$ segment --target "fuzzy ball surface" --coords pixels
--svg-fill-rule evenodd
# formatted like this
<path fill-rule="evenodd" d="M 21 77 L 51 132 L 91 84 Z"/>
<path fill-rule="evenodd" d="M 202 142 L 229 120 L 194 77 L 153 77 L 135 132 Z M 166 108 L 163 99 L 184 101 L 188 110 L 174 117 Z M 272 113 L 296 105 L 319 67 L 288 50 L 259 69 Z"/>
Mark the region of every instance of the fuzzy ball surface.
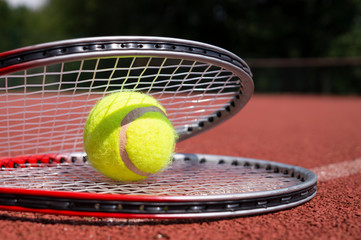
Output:
<path fill-rule="evenodd" d="M 165 110 L 158 102 L 155 98 L 138 92 L 117 92 L 109 95 L 99 101 L 91 111 L 85 124 L 84 131 L 84 148 L 93 167 L 106 176 L 112 179 L 120 181 L 135 181 L 144 179 L 150 174 L 156 173 L 167 167 L 171 161 L 175 146 L 177 135 L 171 123 L 166 116 Z M 129 122 L 123 122 L 126 118 Z"/>

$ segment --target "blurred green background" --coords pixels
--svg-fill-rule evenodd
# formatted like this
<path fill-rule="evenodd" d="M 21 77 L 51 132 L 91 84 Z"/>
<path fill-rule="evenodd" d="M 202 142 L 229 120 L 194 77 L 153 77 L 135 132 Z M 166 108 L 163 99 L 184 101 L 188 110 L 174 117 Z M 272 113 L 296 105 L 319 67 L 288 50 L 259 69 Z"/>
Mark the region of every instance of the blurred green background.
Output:
<path fill-rule="evenodd" d="M 222 47 L 238 55 L 250 63 L 254 76 L 255 91 L 259 93 L 276 93 L 281 92 L 319 94 L 361 95 L 361 0 L 233 0 L 175 0 L 171 1 L 161 0 L 144 1 L 100 0 L 47 0 L 41 7 L 30 8 L 20 5 L 9 4 L 15 1 L 0 0 L 0 52 L 29 45 L 51 41 L 73 38 L 94 36 L 139 35 L 175 37 L 205 42 Z"/>

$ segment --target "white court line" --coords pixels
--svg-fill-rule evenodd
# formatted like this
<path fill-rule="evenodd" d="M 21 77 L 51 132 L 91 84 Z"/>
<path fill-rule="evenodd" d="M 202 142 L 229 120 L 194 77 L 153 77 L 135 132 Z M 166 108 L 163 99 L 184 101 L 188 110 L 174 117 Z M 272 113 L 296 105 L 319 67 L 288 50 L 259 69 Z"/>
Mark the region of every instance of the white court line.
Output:
<path fill-rule="evenodd" d="M 342 162 L 314 168 L 310 170 L 316 173 L 318 178 L 318 181 L 326 181 L 342 177 L 345 177 L 356 174 L 361 173 L 361 158 L 352 161 Z"/>

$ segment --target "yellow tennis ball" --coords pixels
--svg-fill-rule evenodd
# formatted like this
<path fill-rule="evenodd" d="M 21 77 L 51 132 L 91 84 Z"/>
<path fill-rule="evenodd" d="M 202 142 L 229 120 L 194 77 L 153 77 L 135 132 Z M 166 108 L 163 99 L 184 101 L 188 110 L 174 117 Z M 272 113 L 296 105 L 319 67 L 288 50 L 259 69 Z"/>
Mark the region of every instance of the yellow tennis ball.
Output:
<path fill-rule="evenodd" d="M 165 110 L 154 98 L 147 95 L 135 92 L 120 92 L 109 95 L 98 102 L 91 111 L 85 124 L 84 131 L 84 148 L 93 167 L 103 174 L 115 180 L 126 181 L 134 181 L 144 179 L 149 175 L 156 173 L 168 166 L 171 160 L 174 149 L 177 136 L 171 122 L 167 119 Z"/>

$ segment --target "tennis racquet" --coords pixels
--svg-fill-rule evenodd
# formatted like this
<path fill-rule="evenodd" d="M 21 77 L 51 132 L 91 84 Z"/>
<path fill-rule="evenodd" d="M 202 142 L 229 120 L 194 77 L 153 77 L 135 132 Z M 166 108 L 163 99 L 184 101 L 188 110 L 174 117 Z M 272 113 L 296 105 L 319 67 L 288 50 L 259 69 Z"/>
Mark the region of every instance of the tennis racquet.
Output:
<path fill-rule="evenodd" d="M 273 162 L 235 157 L 198 154 L 174 154 L 173 163 L 168 169 L 145 180 L 133 183 L 115 182 L 99 174 L 88 164 L 82 141 L 83 126 L 90 110 L 98 100 L 113 92 L 126 91 L 143 92 L 156 98 L 166 108 L 167 116 L 175 127 L 181 141 L 203 132 L 223 122 L 241 110 L 251 97 L 253 92 L 252 74 L 247 64 L 233 53 L 211 45 L 180 39 L 153 37 L 101 37 L 60 41 L 37 45 L 6 52 L 0 54 L 0 162 L 0 209 L 84 216 L 131 218 L 191 218 L 241 216 L 269 212 L 296 206 L 309 200 L 316 194 L 317 179 L 314 173 L 303 168 Z"/>

